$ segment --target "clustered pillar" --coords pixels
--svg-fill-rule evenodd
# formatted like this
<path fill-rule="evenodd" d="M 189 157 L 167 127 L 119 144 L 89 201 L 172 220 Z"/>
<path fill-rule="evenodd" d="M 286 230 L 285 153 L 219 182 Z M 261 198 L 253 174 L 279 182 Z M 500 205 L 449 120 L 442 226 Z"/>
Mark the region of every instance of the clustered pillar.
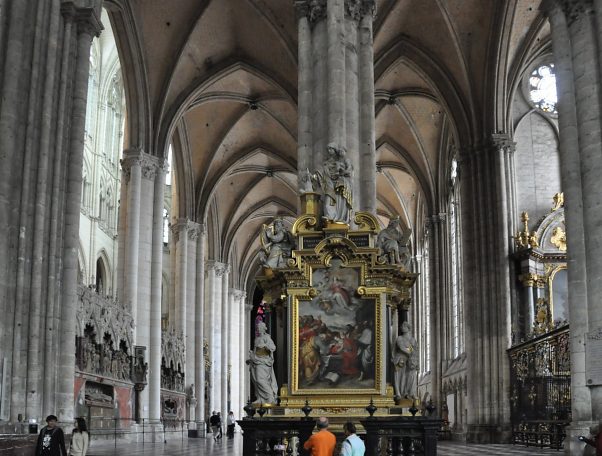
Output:
<path fill-rule="evenodd" d="M 361 191 L 355 196 L 354 208 L 374 213 L 376 209 L 376 172 L 374 130 L 374 91 L 372 23 L 375 11 L 375 0 L 303 0 L 295 2 L 298 14 L 299 96 L 299 111 L 298 172 L 318 170 L 325 159 L 326 147 L 331 142 L 345 148 L 355 170 L 353 186 Z"/>
<path fill-rule="evenodd" d="M 471 360 L 467 367 L 467 418 L 468 430 L 467 439 L 472 442 L 491 443 L 510 440 L 509 363 L 506 352 L 511 340 L 511 320 L 510 279 L 508 267 L 508 254 L 510 250 L 509 217 L 505 201 L 510 200 L 504 182 L 511 180 L 509 162 L 514 146 L 506 135 L 492 135 L 482 145 L 464 148 L 460 155 L 465 177 L 461 185 L 463 246 L 464 288 L 465 343 L 467 359 Z"/>
<path fill-rule="evenodd" d="M 135 319 L 134 337 L 135 345 L 147 347 L 146 353 L 148 365 L 148 386 L 139 393 L 141 419 L 150 420 L 154 427 L 154 438 L 158 439 L 161 432 L 159 424 L 161 417 L 160 390 L 161 376 L 161 308 L 163 251 L 163 203 L 166 171 L 164 161 L 145 152 L 140 148 L 132 148 L 124 151 L 122 162 L 122 195 L 126 196 L 125 203 L 121 206 L 119 231 L 126 240 L 120 244 L 120 257 L 124 259 L 124 267 L 118 270 L 118 296 L 130 310 Z"/>
<path fill-rule="evenodd" d="M 93 37 L 100 34 L 100 1 L 29 2 L 20 0 L 3 9 L 0 26 L 4 30 L 0 39 L 0 81 L 2 97 L 0 104 L 0 229 L 3 234 L 0 240 L 0 312 L 7 317 L 0 322 L 0 368 L 5 379 L 3 389 L 0 419 L 16 422 L 18 417 L 39 420 L 52 411 L 62 420 L 69 421 L 73 418 L 74 397 L 73 379 L 75 364 L 75 314 L 77 294 L 79 227 L 84 133 L 90 50 Z"/>
<path fill-rule="evenodd" d="M 570 329 L 572 424 L 568 429 L 566 442 L 571 453 L 582 450 L 575 436 L 588 433 L 589 426 L 602 420 L 602 378 L 591 368 L 599 363 L 600 337 L 602 330 L 602 244 L 598 241 L 602 238 L 602 190 L 599 184 L 599 177 L 602 172 L 602 147 L 600 86 L 602 82 L 601 72 L 602 58 L 600 54 L 602 17 L 602 3 L 598 1 L 582 0 L 567 2 L 549 0 L 542 2 L 542 8 L 550 22 L 557 81 L 561 172 L 561 178 L 565 201 Z"/>

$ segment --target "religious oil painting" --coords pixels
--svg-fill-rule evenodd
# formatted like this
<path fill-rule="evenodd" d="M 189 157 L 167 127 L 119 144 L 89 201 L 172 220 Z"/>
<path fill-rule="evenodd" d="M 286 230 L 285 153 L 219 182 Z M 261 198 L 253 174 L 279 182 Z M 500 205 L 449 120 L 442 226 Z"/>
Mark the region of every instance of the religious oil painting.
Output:
<path fill-rule="evenodd" d="M 375 333 L 377 324 L 375 299 L 361 298 L 356 292 L 360 282 L 360 268 L 345 267 L 339 259 L 333 259 L 330 268 L 314 269 L 312 276 L 312 287 L 318 291 L 318 295 L 310 300 L 297 300 L 297 324 L 295 333 L 297 352 L 293 355 L 298 357 L 296 362 L 298 390 L 303 390 L 307 392 L 329 390 L 354 390 L 359 392 L 375 389 L 377 382 L 375 378 L 375 361 L 378 357 Z"/>

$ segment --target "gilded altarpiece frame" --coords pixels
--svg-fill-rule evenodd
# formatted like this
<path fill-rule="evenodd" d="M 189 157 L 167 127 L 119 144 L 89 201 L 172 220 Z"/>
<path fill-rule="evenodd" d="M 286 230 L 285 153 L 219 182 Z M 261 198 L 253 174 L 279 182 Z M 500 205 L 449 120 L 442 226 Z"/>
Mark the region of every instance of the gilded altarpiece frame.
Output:
<path fill-rule="evenodd" d="M 417 275 L 406 270 L 400 265 L 387 264 L 375 242 L 380 229 L 377 218 L 368 213 L 357 212 L 354 219 L 354 230 L 345 224 L 320 225 L 318 217 L 307 213 L 299 217 L 293 225 L 292 234 L 296 239 L 297 248 L 292 251 L 292 257 L 283 268 L 264 268 L 263 274 L 257 277 L 267 303 L 283 303 L 287 310 L 287 382 L 280 386 L 280 406 L 287 410 L 285 414 L 298 414 L 306 400 L 323 413 L 364 413 L 364 409 L 371 399 L 380 411 L 394 406 L 393 389 L 387 382 L 389 343 L 392 332 L 390 314 L 409 309 L 411 288 Z M 302 359 L 301 350 L 306 348 L 311 360 Z M 369 362 L 362 363 L 364 353 Z M 323 344 L 318 341 L 321 337 L 326 339 Z"/>
<path fill-rule="evenodd" d="M 292 293 L 289 299 L 290 394 L 306 397 L 320 395 L 335 396 L 362 395 L 386 395 L 386 387 L 384 375 L 386 332 L 386 297 L 380 288 L 365 287 L 366 266 L 364 261 L 331 257 L 323 264 L 307 266 L 310 288 L 303 294 Z"/>

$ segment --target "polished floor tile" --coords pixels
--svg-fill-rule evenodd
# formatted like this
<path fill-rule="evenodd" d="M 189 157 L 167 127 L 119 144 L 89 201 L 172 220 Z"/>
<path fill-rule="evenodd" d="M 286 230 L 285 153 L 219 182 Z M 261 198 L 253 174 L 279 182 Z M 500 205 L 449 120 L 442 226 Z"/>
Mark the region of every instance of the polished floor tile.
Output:
<path fill-rule="evenodd" d="M 211 437 L 205 439 L 171 438 L 165 443 L 126 443 L 118 441 L 116 447 L 113 441 L 93 441 L 87 456 L 112 456 L 116 455 L 135 456 L 141 455 L 150 456 L 242 456 L 242 436 L 238 433 L 233 440 L 214 441 Z M 453 442 L 440 442 L 438 448 L 438 456 L 466 456 L 483 455 L 500 456 L 504 455 L 521 456 L 552 455 L 563 455 L 562 451 L 507 445 L 470 445 Z"/>

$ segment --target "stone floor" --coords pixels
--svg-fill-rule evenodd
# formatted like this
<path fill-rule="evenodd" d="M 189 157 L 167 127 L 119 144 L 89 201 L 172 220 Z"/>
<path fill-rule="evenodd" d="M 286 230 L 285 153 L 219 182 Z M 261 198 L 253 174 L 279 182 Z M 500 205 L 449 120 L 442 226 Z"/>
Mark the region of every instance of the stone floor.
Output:
<path fill-rule="evenodd" d="M 118 442 L 116 449 L 114 442 L 104 441 L 93 441 L 88 452 L 88 456 L 109 456 L 118 455 L 135 456 L 139 455 L 152 456 L 166 455 L 175 456 L 237 456 L 242 455 L 242 437 L 238 433 L 233 440 L 225 440 L 217 443 L 210 437 L 206 439 L 173 439 L 165 443 L 158 443 L 154 444 L 148 443 L 129 444 Z M 468 445 L 452 442 L 440 442 L 438 449 L 438 456 L 512 455 L 517 456 L 554 455 L 561 456 L 563 452 L 507 445 Z"/>

